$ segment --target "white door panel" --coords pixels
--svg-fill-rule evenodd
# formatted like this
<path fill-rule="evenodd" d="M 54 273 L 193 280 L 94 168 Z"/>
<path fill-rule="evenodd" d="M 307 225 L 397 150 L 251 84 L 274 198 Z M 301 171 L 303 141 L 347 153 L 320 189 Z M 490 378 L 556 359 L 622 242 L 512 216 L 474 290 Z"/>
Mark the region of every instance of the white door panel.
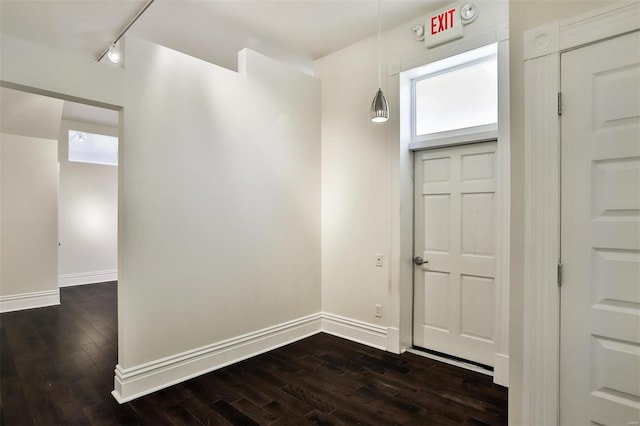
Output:
<path fill-rule="evenodd" d="M 414 291 L 414 345 L 493 366 L 494 340 L 496 223 L 495 142 L 423 151 L 415 154 L 415 253 L 429 262 L 415 268 Z"/>
<path fill-rule="evenodd" d="M 564 280 L 561 288 L 560 423 L 568 425 L 588 424 L 631 425 L 640 421 L 640 33 L 633 33 L 563 54 L 561 83 L 563 95 L 562 138 L 562 163 L 561 240 Z"/>

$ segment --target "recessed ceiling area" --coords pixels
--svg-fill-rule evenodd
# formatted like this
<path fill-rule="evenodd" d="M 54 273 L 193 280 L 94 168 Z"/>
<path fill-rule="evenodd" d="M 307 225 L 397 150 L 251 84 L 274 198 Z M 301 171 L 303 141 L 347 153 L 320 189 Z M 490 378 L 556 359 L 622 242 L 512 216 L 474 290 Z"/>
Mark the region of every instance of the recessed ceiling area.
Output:
<path fill-rule="evenodd" d="M 288 0 L 282 1 L 260 0 L 156 0 L 128 32 L 151 41 L 230 69 L 237 69 L 237 52 L 245 46 L 280 60 L 298 65 L 310 64 L 314 60 L 347 46 L 376 33 L 378 2 L 374 0 Z M 72 0 L 43 1 L 27 0 L 1 0 L 0 5 L 0 25 L 2 32 L 42 44 L 94 58 L 101 54 L 118 33 L 145 4 L 144 0 L 115 1 L 111 0 L 76 1 Z M 443 6 L 447 2 L 430 0 L 387 0 L 382 2 L 382 28 L 391 28 Z"/>

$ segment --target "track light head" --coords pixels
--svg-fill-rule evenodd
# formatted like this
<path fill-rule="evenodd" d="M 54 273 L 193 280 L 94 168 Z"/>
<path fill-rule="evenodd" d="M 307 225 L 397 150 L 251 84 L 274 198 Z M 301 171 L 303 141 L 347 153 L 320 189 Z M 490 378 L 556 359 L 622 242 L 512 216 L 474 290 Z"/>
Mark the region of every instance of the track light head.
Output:
<path fill-rule="evenodd" d="M 111 62 L 116 64 L 120 62 L 121 58 L 121 54 L 119 44 L 119 42 L 114 42 L 110 47 L 107 54 L 108 57 Z"/>

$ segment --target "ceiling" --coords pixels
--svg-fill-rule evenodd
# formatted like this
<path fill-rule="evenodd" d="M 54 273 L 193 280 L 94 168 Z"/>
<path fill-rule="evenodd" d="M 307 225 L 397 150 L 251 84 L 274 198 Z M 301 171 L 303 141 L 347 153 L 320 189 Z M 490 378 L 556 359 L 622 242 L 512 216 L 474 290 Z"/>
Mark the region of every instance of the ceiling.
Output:
<path fill-rule="evenodd" d="M 378 4 L 377 0 L 156 0 L 128 32 L 151 41 L 233 70 L 237 70 L 237 52 L 246 47 L 308 71 L 312 70 L 314 60 L 377 33 Z M 149 0 L 0 0 L 0 29 L 3 33 L 91 58 L 99 57 L 123 28 Z M 382 28 L 391 28 L 443 6 L 449 1 L 429 0 L 381 0 Z M 117 112 L 64 101 L 63 118 L 117 127 Z M 14 97 L 4 97 L 7 103 Z"/>
<path fill-rule="evenodd" d="M 376 33 L 378 1 L 372 0 L 156 0 L 129 31 L 146 39 L 231 69 L 237 69 L 237 52 L 246 47 L 288 62 L 306 64 Z M 0 0 L 0 27 L 3 32 L 38 43 L 92 57 L 99 56 L 120 31 L 146 3 L 145 0 Z M 381 5 L 383 28 L 391 28 L 443 6 L 446 2 L 434 0 L 384 0 Z"/>

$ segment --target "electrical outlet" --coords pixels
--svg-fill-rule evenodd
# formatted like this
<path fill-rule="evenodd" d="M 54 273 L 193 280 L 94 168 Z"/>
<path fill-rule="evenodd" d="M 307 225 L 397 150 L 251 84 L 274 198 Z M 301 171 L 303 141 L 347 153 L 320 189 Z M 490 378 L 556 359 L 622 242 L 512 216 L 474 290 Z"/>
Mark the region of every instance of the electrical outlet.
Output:
<path fill-rule="evenodd" d="M 383 267 L 383 258 L 382 254 L 376 254 L 376 267 Z"/>
<path fill-rule="evenodd" d="M 382 317 L 382 305 L 378 304 L 376 304 L 375 307 L 375 316 L 378 317 Z"/>

